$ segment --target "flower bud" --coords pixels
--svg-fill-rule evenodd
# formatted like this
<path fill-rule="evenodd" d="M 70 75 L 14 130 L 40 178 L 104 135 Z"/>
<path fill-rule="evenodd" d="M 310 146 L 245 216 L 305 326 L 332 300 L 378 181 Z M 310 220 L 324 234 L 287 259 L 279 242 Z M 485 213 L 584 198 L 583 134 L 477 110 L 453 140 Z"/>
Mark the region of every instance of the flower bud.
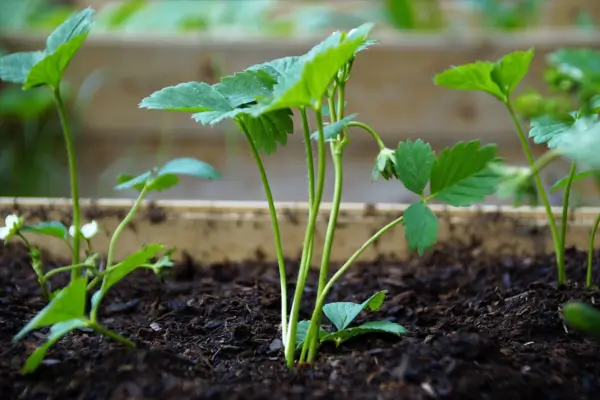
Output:
<path fill-rule="evenodd" d="M 378 176 L 384 177 L 382 179 L 388 180 L 396 176 L 395 167 L 396 162 L 395 151 L 388 148 L 383 148 L 379 153 L 376 159 L 375 165 L 373 171 L 372 177 L 373 181 L 377 180 Z"/>

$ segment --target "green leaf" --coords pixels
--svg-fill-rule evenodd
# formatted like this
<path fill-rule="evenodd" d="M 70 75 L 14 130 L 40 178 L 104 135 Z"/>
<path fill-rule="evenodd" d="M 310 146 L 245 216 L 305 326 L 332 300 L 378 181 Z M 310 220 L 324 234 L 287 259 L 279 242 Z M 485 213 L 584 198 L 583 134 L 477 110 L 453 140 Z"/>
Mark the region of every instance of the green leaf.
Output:
<path fill-rule="evenodd" d="M 572 182 L 574 183 L 585 179 L 589 177 L 593 177 L 597 175 L 599 171 L 593 170 L 585 170 L 574 175 Z M 550 192 L 554 192 L 559 189 L 566 187 L 568 181 L 569 176 L 567 175 L 559 180 L 550 188 Z"/>
<path fill-rule="evenodd" d="M 331 82 L 340 69 L 353 58 L 358 50 L 365 42 L 373 24 L 368 23 L 350 31 L 345 37 L 341 32 L 336 32 L 314 47 L 297 62 L 293 64 L 279 80 L 273 91 L 274 100 L 269 103 L 256 108 L 255 112 L 256 116 L 279 109 L 285 108 L 314 107 L 317 102 L 322 99 Z"/>
<path fill-rule="evenodd" d="M 20 228 L 21 232 L 28 232 L 51 236 L 61 239 L 66 239 L 68 234 L 68 230 L 65 225 L 60 222 L 56 221 L 52 221 L 50 222 L 42 222 L 35 225 L 27 225 Z"/>
<path fill-rule="evenodd" d="M 532 119 L 530 127 L 529 137 L 533 139 L 534 143 L 539 144 L 547 143 L 548 148 L 558 148 L 568 135 L 578 135 L 582 132 L 587 131 L 594 123 L 598 121 L 598 115 L 594 114 L 590 115 L 579 116 L 578 113 L 571 113 L 566 121 L 558 120 L 547 115 Z"/>
<path fill-rule="evenodd" d="M 35 329 L 75 319 L 79 319 L 83 317 L 85 308 L 87 279 L 83 276 L 74 279 L 54 297 L 52 301 L 44 308 L 14 337 L 13 341 L 17 341 L 23 338 L 26 334 Z"/>
<path fill-rule="evenodd" d="M 35 350 L 28 358 L 22 370 L 23 374 L 31 373 L 35 371 L 43 360 L 48 350 L 52 346 L 68 333 L 78 328 L 86 327 L 88 324 L 88 320 L 84 319 L 74 319 L 57 323 L 52 326 L 47 337 L 46 342 Z"/>
<path fill-rule="evenodd" d="M 417 139 L 414 143 L 410 140 L 399 143 L 397 151 L 395 153 L 395 169 L 398 179 L 400 179 L 407 189 L 421 196 L 430 178 L 432 166 L 435 161 L 435 155 L 429 144 L 424 143 L 421 139 Z"/>
<path fill-rule="evenodd" d="M 2 57 L 0 57 L 0 80 L 2 81 L 20 84 L 24 84 L 27 80 L 27 76 L 34 65 L 43 59 L 44 53 L 40 51 L 35 51 L 33 52 L 22 52 L 9 54 Z"/>
<path fill-rule="evenodd" d="M 289 109 L 283 109 L 268 113 L 258 117 L 253 117 L 249 115 L 242 114 L 237 117 L 238 123 L 244 126 L 247 130 L 253 142 L 259 151 L 264 151 L 267 155 L 275 151 L 278 143 L 282 145 L 287 145 L 288 135 L 293 133 L 293 112 Z"/>
<path fill-rule="evenodd" d="M 49 53 L 54 53 L 63 45 L 71 41 L 72 39 L 81 35 L 87 35 L 91 29 L 94 12 L 92 8 L 87 8 L 75 14 L 65 21 L 50 34 L 46 42 L 46 51 Z"/>
<path fill-rule="evenodd" d="M 355 118 L 358 114 L 351 114 L 331 124 L 324 126 L 323 130 L 325 141 L 330 141 L 336 139 L 338 134 L 343 130 L 345 126 Z M 311 134 L 311 139 L 317 141 L 319 140 L 319 133 L 320 132 L 316 131 Z"/>
<path fill-rule="evenodd" d="M 566 135 L 564 139 L 560 143 L 558 148 L 563 155 L 576 162 L 584 164 L 593 169 L 600 169 L 600 157 L 597 156 L 600 154 L 600 122 L 596 122 L 584 132 L 581 132 L 576 135 Z"/>
<path fill-rule="evenodd" d="M 439 227 L 438 218 L 424 202 L 420 201 L 412 204 L 407 208 L 403 215 L 403 224 L 405 228 L 405 234 L 411 251 L 417 250 L 420 256 L 427 250 L 433 246 L 437 240 Z"/>
<path fill-rule="evenodd" d="M 375 321 L 371 322 L 367 322 L 357 327 L 348 328 L 343 330 L 328 334 L 321 338 L 321 342 L 330 341 L 335 342 L 337 347 L 342 343 L 357 336 L 372 333 L 388 333 L 400 336 L 407 333 L 407 331 L 402 325 L 387 321 Z"/>
<path fill-rule="evenodd" d="M 161 168 L 155 172 L 155 170 L 148 171 L 136 177 L 129 175 L 121 175 L 118 179 L 118 185 L 115 186 L 115 190 L 134 189 L 140 191 L 147 185 L 150 190 L 159 191 L 165 190 L 175 185 L 180 181 L 177 175 L 185 175 L 208 180 L 215 179 L 219 179 L 221 175 L 214 167 L 204 162 L 193 158 L 185 157 L 171 160 Z"/>
<path fill-rule="evenodd" d="M 372 311 L 375 311 L 380 308 L 384 301 L 387 291 L 383 290 L 375 294 L 361 304 L 350 302 L 339 302 L 326 304 L 323 308 L 323 311 L 327 317 L 336 327 L 338 331 L 346 328 L 358 315 L 364 309 L 368 308 Z"/>
<path fill-rule="evenodd" d="M 151 244 L 134 253 L 131 254 L 124 259 L 119 263 L 111 267 L 109 272 L 106 273 L 102 287 L 103 292 L 106 293 L 111 287 L 137 268 L 146 263 L 151 259 L 157 256 L 160 252 L 164 250 L 164 245 L 156 243 L 158 244 Z"/>
<path fill-rule="evenodd" d="M 492 77 L 506 96 L 510 95 L 526 75 L 529 70 L 534 54 L 533 48 L 526 51 L 516 51 L 506 55 L 496 62 L 495 68 L 492 72 Z"/>
<path fill-rule="evenodd" d="M 296 337 L 296 348 L 299 348 L 304 342 L 306 338 L 310 324 L 310 320 L 305 320 L 297 322 Z M 319 329 L 319 340 L 329 334 L 329 332 L 325 331 L 321 326 Z"/>
<path fill-rule="evenodd" d="M 474 63 L 457 66 L 452 67 L 438 74 L 433 78 L 436 85 L 445 87 L 456 90 L 477 91 L 483 91 L 503 101 L 504 97 L 504 93 L 492 77 L 492 73 L 496 67 L 496 64 L 492 62 L 486 62 L 478 61 Z"/>
<path fill-rule="evenodd" d="M 205 83 L 191 82 L 165 88 L 142 100 L 140 104 L 141 108 L 194 113 L 192 117 L 195 121 L 203 125 L 214 125 L 226 119 L 236 119 L 244 124 L 249 131 L 256 146 L 261 150 L 269 153 L 275 150 L 277 141 L 285 146 L 287 139 L 287 135 L 293 133 L 292 110 L 286 109 L 261 115 L 254 115 L 250 106 L 256 103 L 259 99 L 272 97 L 272 92 L 278 71 L 285 70 L 287 62 L 274 62 L 268 66 L 254 66 L 242 72 L 221 79 L 221 82 L 211 86 Z"/>
<path fill-rule="evenodd" d="M 430 183 L 431 196 L 452 206 L 467 206 L 482 201 L 485 197 L 494 193 L 501 176 L 490 167 L 491 162 L 496 161 L 497 145 L 490 145 L 480 146 L 479 139 L 468 142 L 459 142 L 451 148 L 444 149 L 439 155 L 432 167 Z"/>
<path fill-rule="evenodd" d="M 600 51 L 590 48 L 564 48 L 551 53 L 547 56 L 547 60 L 550 65 L 555 66 L 558 72 L 570 78 L 574 81 L 582 83 L 588 81 L 597 79 L 600 75 Z"/>
<path fill-rule="evenodd" d="M 43 59 L 37 63 L 32 67 L 27 75 L 26 81 L 22 89 L 28 89 L 44 85 L 48 85 L 55 88 L 59 87 L 63 76 L 74 55 L 75 55 L 87 37 L 87 33 L 75 37 L 57 48 L 55 52 L 45 55 Z"/>
<path fill-rule="evenodd" d="M 581 332 L 592 336 L 600 340 L 600 310 L 597 308 L 579 301 L 573 301 L 563 305 L 563 315 L 566 322 L 572 327 Z"/>

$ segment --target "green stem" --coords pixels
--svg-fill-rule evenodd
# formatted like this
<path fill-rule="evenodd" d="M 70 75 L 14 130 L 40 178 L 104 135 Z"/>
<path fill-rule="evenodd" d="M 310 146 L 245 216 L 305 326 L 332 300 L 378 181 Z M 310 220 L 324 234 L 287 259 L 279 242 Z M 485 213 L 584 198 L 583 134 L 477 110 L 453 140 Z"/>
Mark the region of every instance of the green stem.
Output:
<path fill-rule="evenodd" d="M 310 269 L 316 219 L 318 215 L 324 187 L 326 167 L 325 148 L 325 142 L 323 126 L 323 120 L 321 112 L 321 104 L 319 103 L 315 109 L 319 137 L 318 144 L 318 163 L 317 188 L 313 205 L 311 208 L 304 241 L 304 249 L 300 265 L 294 298 L 290 315 L 290 320 L 287 339 L 285 347 L 285 356 L 288 368 L 292 368 L 294 364 L 295 345 L 298 317 L 302 295 L 304 290 L 309 269 Z"/>
<path fill-rule="evenodd" d="M 343 185 L 343 173 L 342 162 L 343 150 L 335 148 L 333 142 L 331 146 L 335 175 L 334 193 L 332 203 L 322 256 L 319 278 L 317 293 L 318 298 L 323 292 L 327 283 L 330 259 L 341 202 Z M 308 347 L 308 360 L 312 360 L 316 353 L 318 346 L 318 334 L 313 336 L 307 336 L 302 352 L 303 354 Z M 322 315 L 322 306 L 314 309 L 317 318 L 316 325 L 320 326 Z"/>
<path fill-rule="evenodd" d="M 123 344 L 128 347 L 132 348 L 136 347 L 134 343 L 129 340 L 121 335 L 115 332 L 110 330 L 99 324 L 97 322 L 91 321 L 89 327 L 95 330 L 101 334 Z"/>
<path fill-rule="evenodd" d="M 380 238 L 383 234 L 403 221 L 403 216 L 401 216 L 387 224 L 372 236 L 352 255 L 332 277 L 324 288 L 321 294 L 318 296 L 307 334 L 307 338 L 310 335 L 317 335 L 318 327 L 317 320 L 321 313 L 317 311 L 322 309 L 325 299 L 332 287 L 335 283 L 353 264 L 362 254 L 365 250 Z M 312 362 L 314 358 L 308 357 L 307 362 Z"/>
<path fill-rule="evenodd" d="M 350 127 L 357 127 L 362 129 L 371 135 L 372 137 L 376 142 L 380 150 L 384 149 L 385 145 L 376 131 L 366 124 L 358 121 L 351 121 L 345 126 Z"/>
<path fill-rule="evenodd" d="M 95 301 L 91 311 L 90 319 L 95 325 L 97 318 L 97 314 L 99 305 L 106 291 L 107 278 L 110 274 L 110 268 L 112 265 L 116 243 L 119 237 L 127 225 L 132 221 L 140 206 L 143 200 L 150 190 L 148 184 L 146 184 L 140 193 L 138 197 L 127 215 L 117 227 L 114 232 L 109 243 L 105 272 L 103 278 L 98 299 Z"/>
<path fill-rule="evenodd" d="M 534 174 L 535 181 L 547 215 L 556 253 L 556 257 L 558 274 L 558 283 L 561 285 L 565 283 L 564 259 L 563 255 L 564 251 L 560 247 L 560 242 L 558 234 L 557 226 L 547 194 L 542 182 L 539 173 Z M 505 103 L 521 141 L 524 152 L 530 167 L 533 169 L 535 163 L 533 155 L 526 137 L 519 121 L 509 100 L 508 99 Z"/>
<path fill-rule="evenodd" d="M 280 279 L 281 301 L 281 322 L 282 336 L 284 343 L 287 336 L 287 280 L 286 269 L 280 231 L 275 204 L 267 175 L 259 153 L 250 133 L 244 123 L 240 119 L 240 125 L 241 129 L 245 135 L 252 152 L 253 157 L 260 173 L 261 179 L 269 209 L 274 236 L 276 251 Z"/>
<path fill-rule="evenodd" d="M 60 273 L 68 271 L 72 271 L 74 269 L 82 269 L 92 267 L 89 263 L 83 263 L 75 265 L 62 267 L 61 267 L 53 269 L 45 274 L 42 278 L 44 282 L 45 282 L 55 275 L 59 274 Z"/>
<path fill-rule="evenodd" d="M 576 171 L 577 167 L 576 162 L 572 162 L 571 165 L 566 185 L 564 193 L 561 222 L 561 230 L 559 238 L 559 246 L 561 250 L 561 256 L 562 258 L 561 263 L 563 267 L 563 275 L 559 276 L 559 280 L 565 281 L 566 279 L 564 268 L 565 266 L 565 247 L 567 230 L 568 224 L 568 220 L 569 204 L 572 184 Z"/>
<path fill-rule="evenodd" d="M 341 201 L 343 185 L 343 167 L 342 162 L 344 145 L 337 146 L 332 142 L 330 147 L 334 168 L 334 191 L 331 210 L 323 250 L 317 292 L 317 297 L 321 294 L 327 282 L 330 258 Z M 336 110 L 332 95 L 328 100 L 332 124 L 343 118 L 344 108 L 344 87 L 346 86 L 342 83 L 337 86 L 338 96 L 338 109 Z M 303 345 L 300 360 L 303 361 L 308 353 L 308 358 L 313 359 L 318 348 L 318 334 L 311 336 L 307 336 Z M 322 315 L 321 311 L 315 310 L 318 314 L 317 326 L 321 326 Z M 339 135 L 338 139 L 343 141 L 345 136 L 343 133 Z"/>
<path fill-rule="evenodd" d="M 597 231 L 600 225 L 600 215 L 599 213 L 594 223 L 589 242 L 588 257 L 586 284 L 587 288 L 592 286 L 592 276 L 593 256 L 595 245 L 595 239 Z"/>
<path fill-rule="evenodd" d="M 61 96 L 59 88 L 54 88 L 53 93 L 60 119 L 64 136 L 68 159 L 70 175 L 71 194 L 73 210 L 73 223 L 74 227 L 73 244 L 72 252 L 73 256 L 72 265 L 80 264 L 80 217 L 79 196 L 77 170 L 74 145 L 71 130 L 68 123 L 66 110 Z M 71 271 L 71 280 L 80 276 L 80 271 L 76 269 Z"/>
<path fill-rule="evenodd" d="M 315 179 L 314 172 L 313 155 L 311 142 L 310 135 L 310 130 L 307 115 L 305 107 L 301 108 L 301 113 L 303 130 L 305 145 L 306 157 L 308 173 L 308 190 L 309 208 L 311 208 L 314 201 L 315 193 Z"/>
<path fill-rule="evenodd" d="M 16 235 L 22 239 L 29 251 L 31 259 L 31 266 L 37 276 L 37 280 L 41 288 L 42 296 L 48 301 L 50 300 L 50 296 L 44 277 L 43 265 L 41 261 L 41 257 L 39 251 L 33 247 L 26 237 L 20 232 L 17 232 Z"/>

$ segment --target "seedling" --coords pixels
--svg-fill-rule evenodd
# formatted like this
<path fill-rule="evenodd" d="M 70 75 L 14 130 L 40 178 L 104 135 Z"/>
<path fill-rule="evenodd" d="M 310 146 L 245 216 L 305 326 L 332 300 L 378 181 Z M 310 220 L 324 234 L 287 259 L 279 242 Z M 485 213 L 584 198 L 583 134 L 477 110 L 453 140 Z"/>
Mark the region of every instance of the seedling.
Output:
<path fill-rule="evenodd" d="M 391 229 L 402 224 L 411 250 L 422 254 L 437 241 L 438 219 L 427 204 L 434 199 L 453 206 L 469 206 L 494 193 L 500 177 L 491 166 L 498 162 L 495 145 L 481 145 L 479 141 L 461 142 L 437 155 L 429 145 L 420 140 L 400 142 L 396 149 L 387 148 L 375 130 L 356 119 L 358 114 L 346 114 L 345 90 L 350 78 L 355 58 L 377 43 L 368 37 L 373 25 L 368 23 L 346 32 L 335 32 L 303 55 L 286 57 L 251 66 L 244 70 L 223 78 L 216 84 L 189 82 L 167 87 L 142 100 L 140 108 L 191 113 L 194 120 L 203 125 L 211 126 L 228 119 L 233 120 L 246 139 L 259 171 L 271 217 L 281 285 L 281 328 L 287 366 L 292 367 L 296 361 L 309 363 L 314 360 L 319 343 L 324 338 L 319 336 L 325 300 L 332 287 L 370 245 Z M 374 168 L 374 176 L 399 181 L 419 198 L 403 214 L 383 227 L 371 237 L 330 277 L 330 259 L 341 201 L 344 172 L 342 166 L 344 152 L 354 136 L 362 131 L 369 133 L 379 149 Z M 288 311 L 287 298 L 286 268 L 276 208 L 262 156 L 275 152 L 278 146 L 285 146 L 294 129 L 292 117 L 294 111 L 300 113 L 306 157 L 309 212 L 299 270 L 291 310 Z M 314 311 L 309 323 L 298 321 L 300 306 L 313 256 L 316 220 L 321 206 L 325 181 L 327 144 L 333 161 L 334 175 L 334 194 L 324 242 Z M 355 330 L 356 334 L 377 331 L 403 333 L 405 329 L 389 321 L 386 325 L 372 324 L 369 329 Z M 296 359 L 296 346 L 301 336 L 303 340 L 300 356 Z M 308 120 L 309 113 L 315 116 L 316 126 L 312 130 Z M 299 337 L 299 326 L 306 331 Z M 315 157 L 312 142 L 317 144 Z"/>
<path fill-rule="evenodd" d="M 563 316 L 568 325 L 572 327 L 576 330 L 593 337 L 597 340 L 600 340 L 600 310 L 596 307 L 584 303 L 579 301 L 571 301 L 563 306 Z"/>
<path fill-rule="evenodd" d="M 63 75 L 72 58 L 83 44 L 92 26 L 93 10 L 85 9 L 68 19 L 49 35 L 44 51 L 13 53 L 0 58 L 0 80 L 22 85 L 23 90 L 39 87 L 47 87 L 52 92 L 61 120 L 69 161 L 73 209 L 73 225 L 68 229 L 63 223 L 56 221 L 43 221 L 34 225 L 26 225 L 22 216 L 10 215 L 5 218 L 5 226 L 0 228 L 0 240 L 6 242 L 14 238 L 22 240 L 30 251 L 32 267 L 36 274 L 44 296 L 50 302 L 13 338 L 18 342 L 33 330 L 49 326 L 50 330 L 45 343 L 34 351 L 27 360 L 23 368 L 24 373 L 33 372 L 43 360 L 48 349 L 65 335 L 77 329 L 88 328 L 133 348 L 133 343 L 121 335 L 106 328 L 98 320 L 99 307 L 103 298 L 111 287 L 136 269 L 143 268 L 152 270 L 159 276 L 173 264 L 170 259 L 172 250 L 159 243 L 152 243 L 129 255 L 119 262 L 113 260 L 117 242 L 124 229 L 133 219 L 149 193 L 169 189 L 178 183 L 180 174 L 205 179 L 217 179 L 220 175 L 212 166 L 193 158 L 180 158 L 170 161 L 160 168 L 154 168 L 136 177 L 128 175 L 120 176 L 116 190 L 137 190 L 139 194 L 131 209 L 112 234 L 105 263 L 100 263 L 100 255 L 92 247 L 92 240 L 100 228 L 95 221 L 81 226 L 78 192 L 77 167 L 71 132 L 61 94 L 61 83 Z M 44 270 L 40 251 L 31 244 L 28 235 L 45 235 L 62 241 L 72 251 L 72 264 L 49 271 Z M 51 277 L 61 272 L 71 272 L 71 280 L 65 288 L 53 290 L 49 285 Z M 83 240 L 87 243 L 86 258 L 81 262 L 80 244 Z M 92 296 L 89 314 L 85 312 L 89 293 Z"/>
<path fill-rule="evenodd" d="M 513 106 L 512 94 L 527 73 L 534 55 L 534 49 L 524 51 L 516 51 L 506 55 L 496 62 L 480 61 L 450 68 L 435 76 L 434 82 L 438 85 L 457 90 L 479 91 L 489 94 L 504 104 L 511 118 L 521 142 L 530 169 L 529 173 L 518 177 L 521 183 L 533 176 L 540 199 L 545 208 L 554 244 L 559 284 L 563 285 L 566 281 L 564 249 L 566 237 L 571 186 L 576 176 L 576 168 L 578 164 L 589 164 L 592 169 L 598 169 L 600 165 L 594 153 L 600 150 L 600 138 L 595 134 L 600 128 L 597 116 L 593 114 L 592 99 L 590 87 L 597 87 L 597 74 L 591 73 L 583 74 L 582 67 L 561 64 L 562 70 L 574 75 L 586 89 L 580 92 L 583 105 L 580 110 L 567 114 L 552 115 L 544 114 L 532 120 L 529 136 L 537 144 L 546 143 L 551 150 L 535 161 L 525 133 Z M 562 224 L 560 232 L 551 207 L 546 190 L 541 180 L 539 171 L 559 156 L 567 157 L 572 163 L 569 174 L 564 183 L 565 193 L 562 208 Z"/>

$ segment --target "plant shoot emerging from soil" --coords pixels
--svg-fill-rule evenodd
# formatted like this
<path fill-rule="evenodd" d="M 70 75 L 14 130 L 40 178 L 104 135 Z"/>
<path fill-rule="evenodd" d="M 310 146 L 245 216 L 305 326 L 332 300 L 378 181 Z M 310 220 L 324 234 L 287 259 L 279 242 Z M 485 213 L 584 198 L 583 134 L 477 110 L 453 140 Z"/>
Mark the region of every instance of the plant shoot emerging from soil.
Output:
<path fill-rule="evenodd" d="M 43 221 L 33 225 L 27 225 L 23 217 L 16 215 L 5 216 L 5 226 L 0 228 L 0 240 L 20 239 L 26 244 L 31 256 L 31 264 L 48 304 L 13 338 L 18 341 L 35 329 L 50 327 L 45 343 L 36 349 L 28 358 L 23 369 L 24 373 L 33 372 L 43 360 L 48 349 L 61 338 L 73 330 L 88 328 L 133 348 L 133 343 L 124 337 L 104 327 L 98 320 L 99 305 L 109 289 L 127 275 L 138 268 L 147 268 L 160 275 L 173 264 L 170 259 L 171 250 L 158 243 L 149 244 L 119 261 L 113 260 L 118 239 L 125 228 L 134 218 L 143 201 L 149 193 L 166 190 L 178 183 L 180 174 L 205 179 L 218 179 L 220 174 L 211 166 L 193 158 L 181 158 L 172 160 L 160 168 L 154 168 L 136 177 L 127 175 L 119 176 L 117 190 L 133 189 L 140 193 L 129 212 L 112 233 L 105 262 L 101 263 L 100 254 L 92 250 L 92 239 L 100 229 L 94 220 L 81 226 L 78 191 L 76 160 L 72 137 L 60 89 L 62 77 L 72 58 L 83 44 L 92 26 L 93 13 L 92 9 L 86 9 L 68 19 L 49 35 L 44 51 L 13 53 L 0 58 L 0 80 L 22 85 L 23 90 L 43 86 L 52 91 L 61 120 L 67 149 L 70 170 L 73 210 L 73 225 L 68 228 L 60 221 Z M 43 266 L 41 253 L 29 240 L 28 235 L 44 235 L 61 240 L 73 254 L 72 264 L 45 272 Z M 67 287 L 55 289 L 50 287 L 50 279 L 61 272 L 71 272 L 71 279 Z M 80 245 L 82 241 L 87 243 L 86 258 L 81 262 Z M 88 295 L 92 295 L 89 315 L 85 315 Z"/>
<path fill-rule="evenodd" d="M 281 283 L 281 326 L 286 362 L 290 368 L 297 362 L 313 362 L 320 342 L 331 339 L 338 344 L 355 335 L 376 331 L 400 334 L 406 331 L 399 325 L 389 321 L 374 322 L 355 327 L 348 326 L 362 309 L 378 309 L 384 301 L 385 292 L 379 292 L 362 304 L 348 303 L 324 304 L 330 289 L 367 248 L 386 232 L 399 225 L 403 224 L 410 249 L 421 254 L 437 241 L 438 220 L 427 204 L 434 199 L 453 206 L 468 206 L 494 193 L 500 177 L 491 166 L 498 164 L 495 145 L 481 145 L 479 141 L 461 142 L 437 155 L 428 144 L 420 140 L 400 142 L 396 148 L 387 148 L 375 130 L 357 119 L 357 113 L 346 114 L 346 88 L 350 84 L 355 58 L 377 43 L 368 37 L 373 24 L 365 24 L 346 32 L 335 32 L 303 55 L 286 57 L 251 66 L 244 70 L 223 78 L 216 84 L 188 82 L 165 88 L 142 100 L 140 108 L 191 113 L 194 120 L 201 124 L 211 126 L 225 120 L 233 120 L 246 139 L 259 171 L 271 215 Z M 330 277 L 330 260 L 340 208 L 344 175 L 342 164 L 344 153 L 354 136 L 364 132 L 373 138 L 379 151 L 372 176 L 399 181 L 419 198 L 403 214 L 383 227 L 369 239 Z M 268 177 L 263 164 L 263 157 L 286 145 L 289 135 L 294 132 L 293 112 L 300 114 L 306 157 L 309 212 L 299 270 L 291 309 L 287 303 L 287 273 L 277 215 Z M 319 277 L 314 310 L 310 321 L 298 321 L 299 312 L 309 270 L 313 262 L 316 223 L 322 202 L 325 184 L 327 152 L 332 159 L 334 172 L 333 197 L 319 265 Z M 323 312 L 337 329 L 332 332 L 322 328 Z M 309 117 L 314 118 L 314 127 L 310 124 Z"/>

